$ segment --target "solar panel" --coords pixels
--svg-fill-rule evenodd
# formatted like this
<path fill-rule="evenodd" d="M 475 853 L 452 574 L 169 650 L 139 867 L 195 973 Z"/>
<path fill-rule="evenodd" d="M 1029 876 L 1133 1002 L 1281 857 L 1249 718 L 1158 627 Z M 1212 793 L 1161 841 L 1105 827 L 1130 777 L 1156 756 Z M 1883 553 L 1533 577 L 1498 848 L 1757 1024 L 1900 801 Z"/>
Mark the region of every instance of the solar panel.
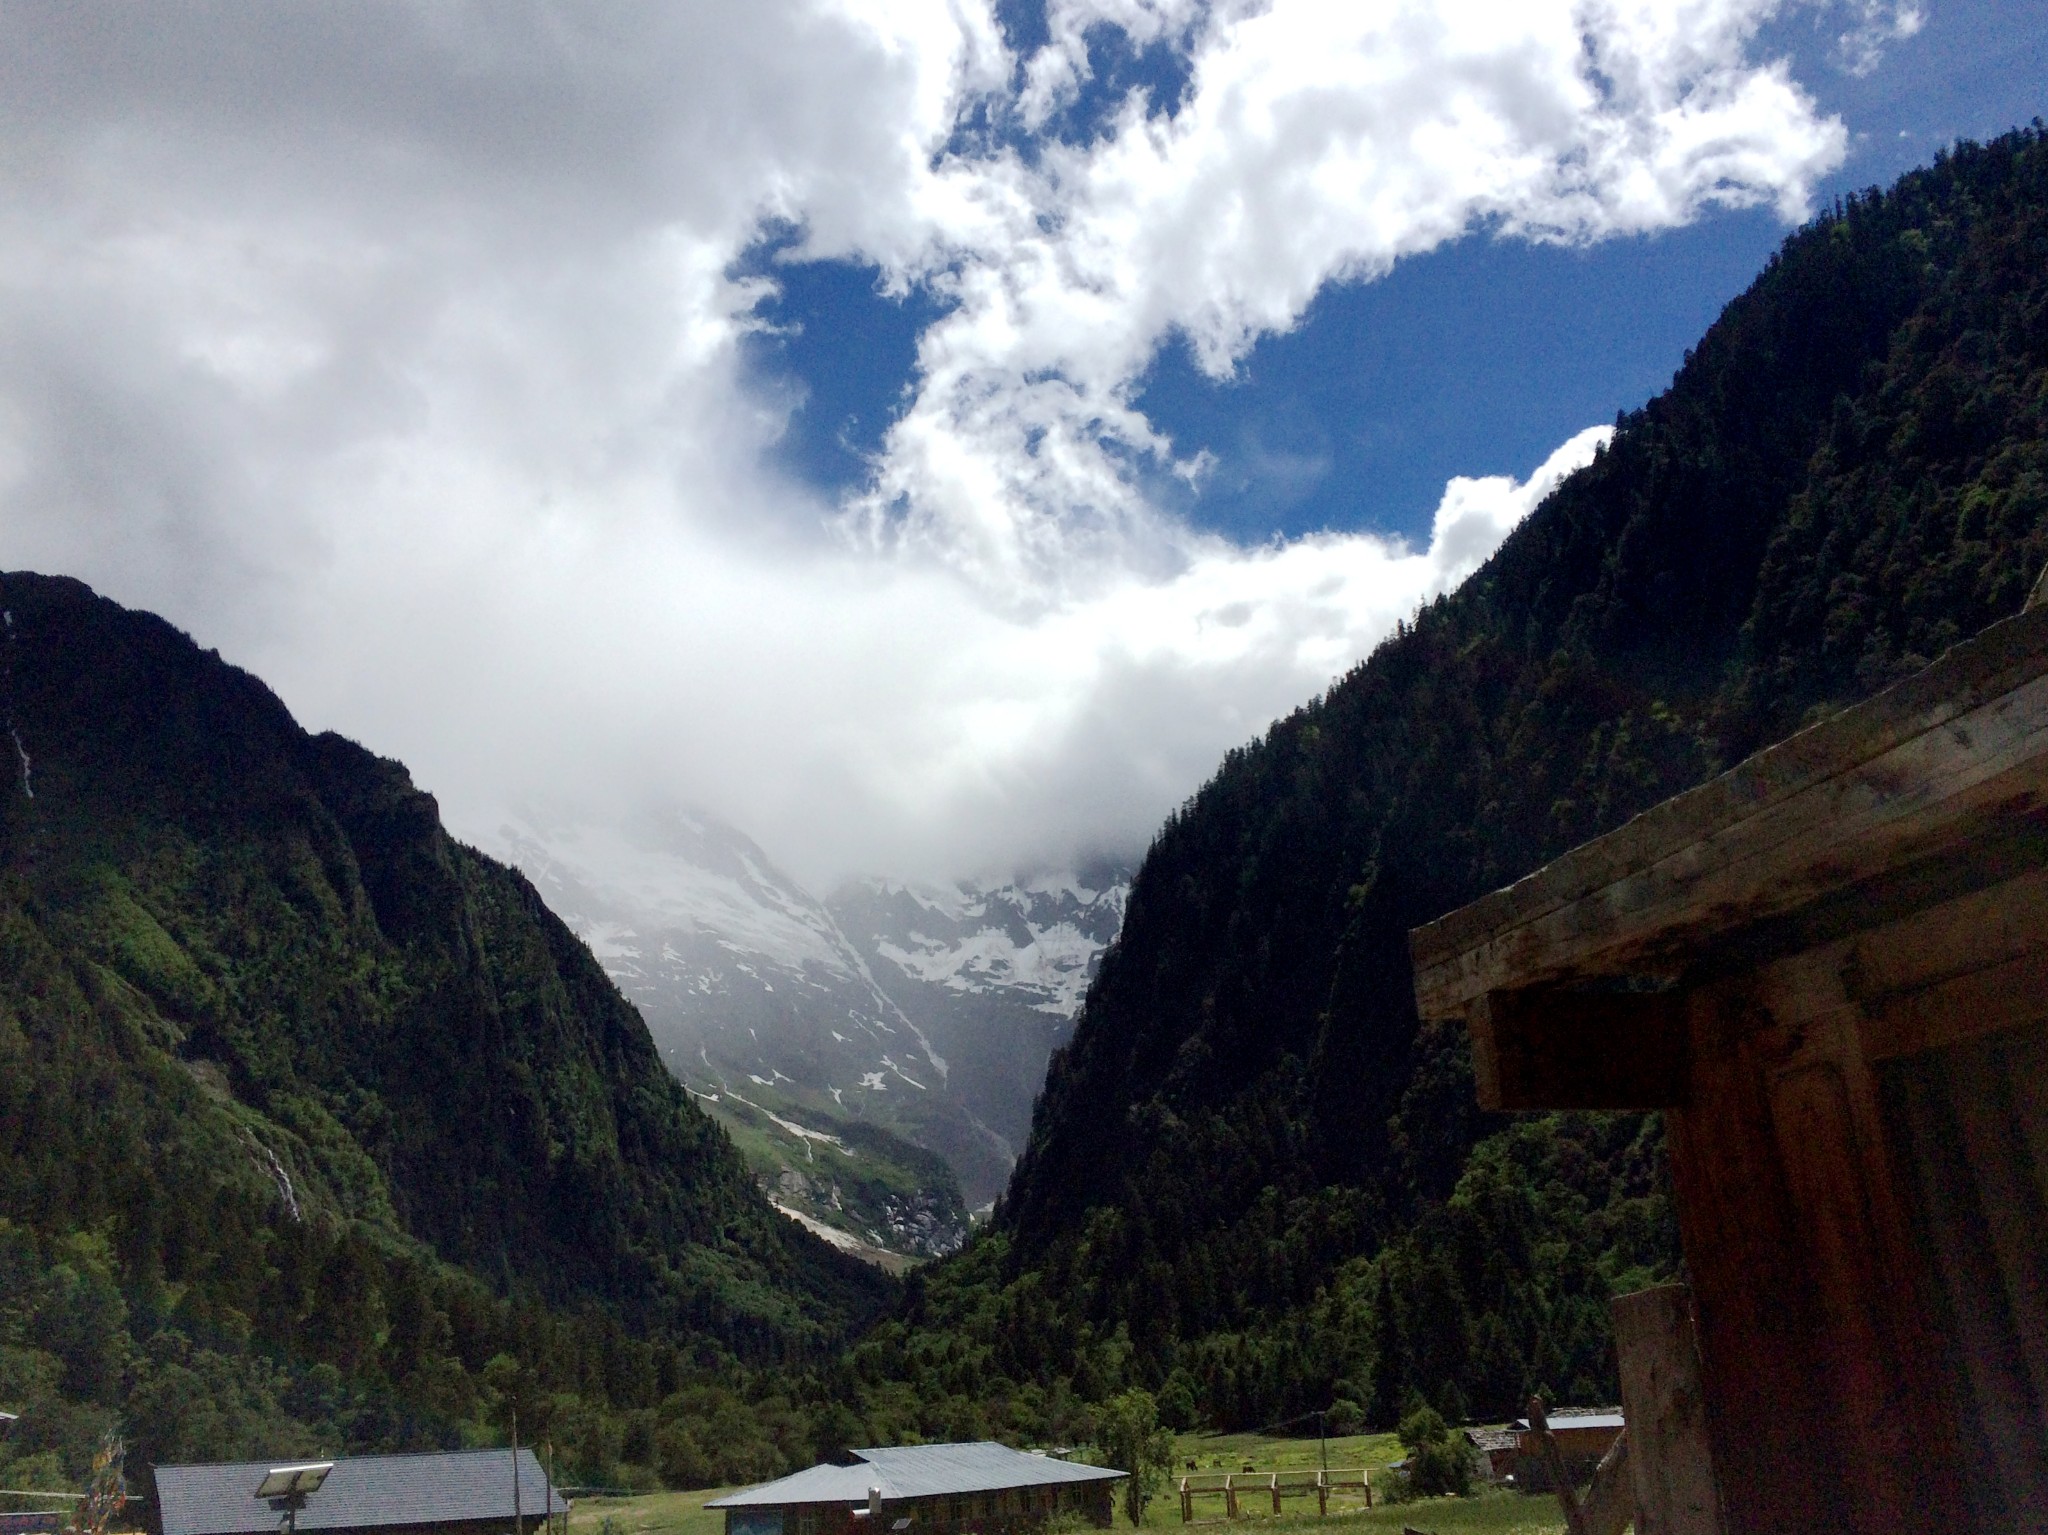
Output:
<path fill-rule="evenodd" d="M 301 1499 L 318 1490 L 334 1467 L 334 1462 L 320 1462 L 270 1468 L 253 1496 L 258 1500 Z"/>

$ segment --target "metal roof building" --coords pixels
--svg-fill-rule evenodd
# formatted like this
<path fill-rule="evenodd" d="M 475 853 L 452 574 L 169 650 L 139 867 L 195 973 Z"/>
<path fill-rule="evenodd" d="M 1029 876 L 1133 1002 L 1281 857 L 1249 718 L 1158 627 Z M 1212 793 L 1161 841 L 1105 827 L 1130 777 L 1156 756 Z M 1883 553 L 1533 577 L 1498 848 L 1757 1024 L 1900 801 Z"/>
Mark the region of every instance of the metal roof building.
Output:
<path fill-rule="evenodd" d="M 430 1530 L 436 1535 L 491 1535 L 512 1529 L 515 1514 L 514 1451 L 500 1450 L 373 1456 L 338 1460 L 322 1485 L 295 1515 L 299 1532 L 379 1531 L 381 1535 Z M 152 1535 L 274 1535 L 284 1520 L 280 1505 L 257 1499 L 256 1490 L 275 1461 L 155 1466 Z M 531 1449 L 517 1451 L 517 1511 L 528 1530 L 539 1526 L 544 1511 L 565 1516 L 569 1504 L 550 1490 L 546 1475 Z"/>
<path fill-rule="evenodd" d="M 704 1505 L 727 1511 L 727 1535 L 880 1535 L 885 1531 L 923 1535 L 998 1535 L 1040 1524 L 1057 1512 L 1077 1510 L 1104 1527 L 1110 1522 L 1110 1487 L 1126 1473 L 1017 1451 L 997 1443 L 986 1442 L 858 1449 L 851 1464 L 821 1464 L 770 1483 L 737 1492 Z"/>
<path fill-rule="evenodd" d="M 1575 1411 L 1571 1409 L 1558 1409 L 1548 1415 L 1548 1425 L 1554 1436 L 1574 1431 L 1603 1433 L 1610 1438 L 1625 1427 L 1625 1415 L 1618 1411 Z M 1514 1433 L 1527 1433 L 1531 1427 L 1527 1417 L 1515 1419 L 1510 1427 Z"/>

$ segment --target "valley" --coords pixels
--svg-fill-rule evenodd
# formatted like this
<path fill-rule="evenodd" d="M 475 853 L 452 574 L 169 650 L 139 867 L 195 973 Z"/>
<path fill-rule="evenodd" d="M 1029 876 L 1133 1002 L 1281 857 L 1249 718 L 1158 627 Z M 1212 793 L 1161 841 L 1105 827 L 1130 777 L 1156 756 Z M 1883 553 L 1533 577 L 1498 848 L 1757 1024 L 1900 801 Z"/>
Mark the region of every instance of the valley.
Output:
<path fill-rule="evenodd" d="M 761 1482 L 872 1443 L 1084 1444 L 1124 1405 L 1179 1435 L 1175 1455 L 1304 1457 L 1264 1431 L 1315 1415 L 1369 1427 L 1356 1453 L 1391 1458 L 1397 1424 L 1501 1422 L 1535 1396 L 1588 1407 L 1620 1398 L 1610 1300 L 1683 1275 L 1664 1115 L 1640 1108 L 1484 1113 L 1463 1025 L 1418 1018 L 1408 933 L 1896 682 L 2018 609 L 2048 568 L 2048 134 L 2036 125 L 1841 201 L 1795 233 L 1594 457 L 1533 509 L 1470 580 L 1425 604 L 1333 683 L 1236 748 L 1163 820 L 1141 861 L 942 888 L 872 880 L 808 890 L 738 827 L 694 810 L 608 823 L 532 808 L 469 847 L 405 765 L 333 732 L 307 732 L 267 685 L 165 621 L 59 575 L 0 573 L 0 707 L 19 767 L 0 796 L 0 1398 L 22 1418 L 0 1442 L 0 1473 L 75 1482 L 110 1435 L 132 1464 L 545 1439 L 573 1479 L 662 1501 L 586 1511 L 602 1531 L 703 1530 L 702 1487 Z M 1487 1496 L 1444 1505 L 1441 1528 L 1553 1529 L 1548 1507 Z M 1338 1523 L 1401 1528 L 1388 1508 Z"/>
<path fill-rule="evenodd" d="M 848 881 L 823 900 L 802 887 L 739 830 L 703 812 L 651 814 L 621 830 L 529 816 L 502 825 L 492 849 L 522 869 L 584 940 L 645 1019 L 665 1063 L 729 1132 L 777 1204 L 874 1250 L 919 1259 L 954 1251 L 1001 1191 L 1029 1129 L 1031 1108 L 1052 1051 L 1065 1040 L 1098 960 L 1120 926 L 1129 872 L 1113 865 L 1016 883 L 918 887 L 886 881 Z"/>

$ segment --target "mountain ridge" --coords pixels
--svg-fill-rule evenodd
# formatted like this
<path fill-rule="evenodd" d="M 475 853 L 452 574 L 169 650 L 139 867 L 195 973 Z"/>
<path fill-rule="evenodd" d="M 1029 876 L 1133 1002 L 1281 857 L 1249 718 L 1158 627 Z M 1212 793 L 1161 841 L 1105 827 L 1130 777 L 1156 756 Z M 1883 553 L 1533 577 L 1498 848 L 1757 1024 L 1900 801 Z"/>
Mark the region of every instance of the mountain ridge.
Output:
<path fill-rule="evenodd" d="M 2019 605 L 2048 560 L 2048 144 L 2038 124 L 1987 145 L 1963 145 L 1888 190 L 1858 194 L 1794 234 L 1688 355 L 1668 391 L 1620 419 L 1612 441 L 1541 504 L 1459 592 L 1432 602 L 1329 690 L 1228 756 L 1153 839 L 1071 1040 L 1053 1059 L 1028 1144 L 988 1232 L 914 1283 L 902 1312 L 862 1343 L 863 1369 L 932 1399 L 934 1424 L 1031 1431 L 1057 1400 L 1091 1400 L 1136 1379 L 1180 1422 L 1245 1428 L 1344 1403 L 1383 1427 L 1423 1400 L 1453 1419 L 1507 1413 L 1533 1393 L 1586 1404 L 1616 1399 L 1607 1296 L 1672 1276 L 1679 1257 L 1656 1115 L 1480 1115 L 1463 1028 L 1416 1022 L 1406 933 L 1926 662 Z"/>
<path fill-rule="evenodd" d="M 333 1446 L 433 1446 L 501 1427 L 506 1411 L 584 1435 L 586 1470 L 614 1469 L 626 1419 L 715 1376 L 720 1394 L 764 1366 L 821 1364 L 888 1292 L 883 1279 L 795 1227 L 762 1199 L 727 1137 L 662 1069 L 644 1024 L 525 877 L 452 839 L 404 768 L 336 735 L 306 735 L 270 689 L 152 615 L 127 611 L 72 579 L 0 573 L 0 699 L 19 767 L 0 803 L 0 1266 L 0 1391 L 31 1407 L 7 1457 L 49 1455 L 78 1472 L 97 1426 L 127 1421 L 132 1454 L 162 1460 Z M 785 1463 L 752 1429 L 732 1439 L 748 1467 Z M 664 1419 L 686 1439 L 704 1410 L 675 1398 Z"/>

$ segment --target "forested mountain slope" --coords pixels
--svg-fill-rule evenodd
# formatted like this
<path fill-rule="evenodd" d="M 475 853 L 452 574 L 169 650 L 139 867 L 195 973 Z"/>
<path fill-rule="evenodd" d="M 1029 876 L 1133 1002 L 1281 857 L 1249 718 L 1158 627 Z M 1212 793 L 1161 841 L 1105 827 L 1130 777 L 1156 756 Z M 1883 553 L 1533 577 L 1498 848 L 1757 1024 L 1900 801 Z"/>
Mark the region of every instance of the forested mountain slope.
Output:
<path fill-rule="evenodd" d="M 1170 1414 L 1252 1426 L 1348 1399 L 1383 1424 L 1417 1391 L 1451 1413 L 1503 1414 L 1536 1387 L 1582 1401 L 1615 1399 L 1606 1296 L 1669 1272 L 1677 1260 L 1654 1116 L 1479 1117 L 1460 1028 L 1417 1029 L 1405 932 L 1496 887 L 1826 712 L 1924 664 L 1949 644 L 2018 609 L 2048 554 L 2048 152 L 2038 128 L 1959 150 L 1887 191 L 1855 197 L 1798 233 L 1704 337 L 1666 393 L 1620 421 L 1611 446 L 1547 500 L 1463 589 L 1436 602 L 1328 692 L 1237 752 L 1157 835 L 1069 1046 L 1055 1057 L 1030 1141 L 990 1232 L 919 1283 L 905 1318 L 873 1333 L 860 1358 L 868 1379 L 916 1382 L 940 1429 L 1035 1428 L 1068 1401 L 1137 1381 L 1161 1389 Z"/>
<path fill-rule="evenodd" d="M 100 1430 L 125 1428 L 134 1461 L 445 1443 L 500 1429 L 516 1406 L 530 1439 L 551 1432 L 573 1477 L 659 1464 L 678 1477 L 767 1474 L 812 1452 L 801 1404 L 763 1400 L 767 1366 L 786 1381 L 839 1343 L 886 1298 L 887 1282 L 772 1212 L 727 1140 L 663 1068 L 640 1018 L 522 876 L 452 841 L 404 769 L 336 736 L 308 737 L 267 689 L 152 616 L 127 611 L 66 579 L 0 574 L 0 701 L 9 737 L 0 788 L 0 1400 L 23 1416 L 0 1455 L 37 1462 L 7 1485 L 76 1473 Z"/>

